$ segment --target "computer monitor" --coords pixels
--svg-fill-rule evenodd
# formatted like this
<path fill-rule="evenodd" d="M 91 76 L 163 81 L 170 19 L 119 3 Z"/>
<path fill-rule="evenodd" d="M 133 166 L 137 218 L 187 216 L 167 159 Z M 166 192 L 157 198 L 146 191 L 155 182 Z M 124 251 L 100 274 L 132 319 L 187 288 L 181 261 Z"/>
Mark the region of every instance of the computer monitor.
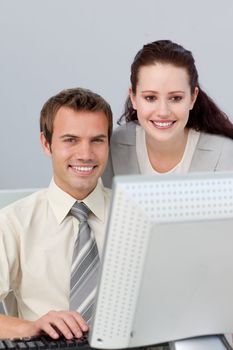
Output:
<path fill-rule="evenodd" d="M 190 337 L 233 332 L 233 173 L 209 173 L 181 175 L 150 175 L 120 176 L 114 179 L 113 194 L 96 301 L 95 313 L 89 339 L 91 347 L 106 349 L 113 349 L 151 345 Z"/>

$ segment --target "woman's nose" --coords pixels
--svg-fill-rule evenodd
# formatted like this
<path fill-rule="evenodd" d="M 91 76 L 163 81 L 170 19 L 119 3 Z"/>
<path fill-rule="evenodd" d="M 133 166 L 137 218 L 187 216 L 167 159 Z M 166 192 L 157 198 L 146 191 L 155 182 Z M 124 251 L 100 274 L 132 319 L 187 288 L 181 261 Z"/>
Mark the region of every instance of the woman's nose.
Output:
<path fill-rule="evenodd" d="M 162 117 L 166 117 L 170 115 L 170 110 L 168 101 L 160 100 L 157 105 L 157 112 L 158 116 Z"/>

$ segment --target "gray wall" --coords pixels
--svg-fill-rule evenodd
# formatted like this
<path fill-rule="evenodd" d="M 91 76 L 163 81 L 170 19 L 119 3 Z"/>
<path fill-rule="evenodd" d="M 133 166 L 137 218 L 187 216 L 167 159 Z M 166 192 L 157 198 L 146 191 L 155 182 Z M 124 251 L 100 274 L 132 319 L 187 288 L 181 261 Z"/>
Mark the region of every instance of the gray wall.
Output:
<path fill-rule="evenodd" d="M 212 0 L 198 0 L 194 1 L 182 0 L 116 0 L 86 0 L 0 0 L 0 114 L 1 126 L 0 149 L 1 168 L 0 173 L 0 188 L 41 187 L 48 185 L 51 175 L 50 162 L 42 152 L 39 142 L 39 130 L 38 117 L 43 103 L 51 96 L 64 88 L 79 86 L 87 87 L 101 94 L 111 103 L 114 112 L 115 120 L 120 115 L 129 83 L 129 67 L 134 55 L 143 44 L 153 40 L 169 38 L 182 44 L 187 48 L 191 49 L 195 57 L 202 85 L 224 110 L 232 116 L 233 41 L 231 37 L 233 30 L 233 0 L 216 1 Z"/>

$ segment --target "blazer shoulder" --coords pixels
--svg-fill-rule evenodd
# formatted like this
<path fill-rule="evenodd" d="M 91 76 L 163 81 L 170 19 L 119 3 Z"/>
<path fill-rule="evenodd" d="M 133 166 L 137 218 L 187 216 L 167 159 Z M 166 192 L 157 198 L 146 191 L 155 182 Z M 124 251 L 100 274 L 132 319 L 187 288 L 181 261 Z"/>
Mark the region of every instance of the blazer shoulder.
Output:
<path fill-rule="evenodd" d="M 124 144 L 135 145 L 136 141 L 136 128 L 137 124 L 133 122 L 131 122 L 121 125 L 115 129 L 114 130 L 111 139 L 111 143 L 114 144 L 118 143 Z"/>
<path fill-rule="evenodd" d="M 211 150 L 217 150 L 226 149 L 233 150 L 233 139 L 230 138 L 225 136 L 213 134 L 206 133 L 202 132 L 200 136 L 200 138 L 197 147 L 202 149 Z"/>
<path fill-rule="evenodd" d="M 221 135 L 217 135 L 205 133 L 202 132 L 193 158 L 192 165 L 192 170 L 220 171 L 224 171 L 233 170 L 233 140 L 230 138 Z"/>

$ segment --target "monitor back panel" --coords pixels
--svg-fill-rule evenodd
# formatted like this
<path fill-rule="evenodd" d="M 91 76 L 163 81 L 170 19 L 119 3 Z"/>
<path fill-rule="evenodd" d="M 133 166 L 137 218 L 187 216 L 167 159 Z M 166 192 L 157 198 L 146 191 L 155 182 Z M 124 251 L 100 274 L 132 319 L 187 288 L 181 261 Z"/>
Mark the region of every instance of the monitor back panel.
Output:
<path fill-rule="evenodd" d="M 129 176 L 116 178 L 104 254 L 96 307 L 96 312 L 90 338 L 91 346 L 99 348 L 118 348 L 132 346 L 141 346 L 201 335 L 232 332 L 233 306 L 232 300 L 233 288 L 233 176 L 231 172 L 224 174 L 190 174 L 186 176 Z"/>

